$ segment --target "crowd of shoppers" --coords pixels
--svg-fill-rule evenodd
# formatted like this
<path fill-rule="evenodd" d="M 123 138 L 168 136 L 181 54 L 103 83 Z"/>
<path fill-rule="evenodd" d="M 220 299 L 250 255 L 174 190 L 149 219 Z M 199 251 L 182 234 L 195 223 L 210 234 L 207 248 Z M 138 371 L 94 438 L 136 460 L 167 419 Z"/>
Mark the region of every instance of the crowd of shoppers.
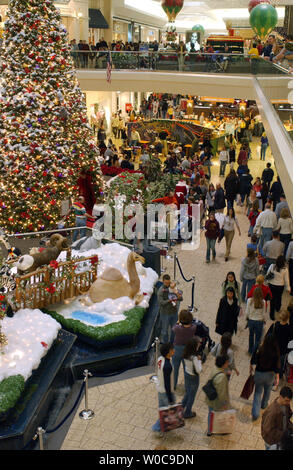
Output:
<path fill-rule="evenodd" d="M 202 224 L 207 245 L 206 260 L 209 264 L 216 259 L 216 244 L 225 238 L 226 245 L 225 260 L 229 261 L 232 243 L 236 231 L 243 237 L 235 212 L 237 206 L 239 211 L 244 207 L 247 221 L 248 244 L 246 254 L 241 261 L 239 283 L 235 272 L 229 271 L 221 286 L 221 297 L 215 317 L 215 333 L 221 337 L 210 352 L 215 358 L 215 365 L 209 376 L 217 392 L 217 398 L 213 400 L 206 398 L 208 410 L 207 437 L 212 435 L 212 416 L 214 412 L 224 411 L 232 408 L 229 391 L 229 381 L 232 373 L 239 375 L 234 356 L 232 337 L 237 334 L 239 320 L 243 313 L 247 328 L 247 352 L 250 357 L 249 371 L 254 377 L 254 389 L 251 413 L 252 421 L 256 421 L 261 415 L 261 409 L 265 410 L 262 419 L 261 431 L 266 449 L 285 448 L 290 445 L 291 414 L 290 404 L 292 397 L 292 390 L 284 385 L 280 390 L 280 396 L 269 406 L 272 387 L 278 388 L 280 380 L 284 380 L 284 374 L 288 351 L 288 344 L 293 338 L 292 318 L 293 314 L 293 301 L 288 305 L 288 309 L 282 308 L 284 291 L 293 292 L 293 262 L 292 219 L 279 177 L 273 182 L 274 174 L 269 163 L 260 177 L 250 181 L 243 201 L 239 196 L 240 185 L 236 186 L 235 181 L 239 177 L 239 166 L 249 164 L 245 160 L 238 163 L 238 170 L 229 170 L 229 179 L 215 185 L 211 181 L 207 172 L 199 175 L 199 168 L 203 170 L 203 165 L 198 165 L 187 194 L 197 195 L 203 201 L 206 221 Z M 197 329 L 191 313 L 187 310 L 182 310 L 178 315 L 173 305 L 169 326 L 170 330 L 167 340 L 174 344 L 174 352 L 171 363 L 173 368 L 175 391 L 177 390 L 180 365 L 183 364 L 185 393 L 182 399 L 185 419 L 196 419 L 196 412 L 191 406 L 198 404 L 196 399 L 200 384 L 200 378 L 206 366 L 199 350 L 200 340 L 197 336 Z M 198 156 L 189 157 L 176 155 L 178 162 L 185 162 L 183 166 L 185 171 L 191 169 Z M 162 326 L 168 323 L 163 317 L 166 313 L 165 304 L 159 301 Z M 199 189 L 202 185 L 202 179 L 208 181 L 204 195 Z M 287 421 L 281 420 L 280 409 L 286 409 Z M 221 177 L 225 171 L 227 165 L 221 165 Z M 271 423 L 276 421 L 276 427 L 269 428 Z M 240 176 L 249 174 L 246 169 Z M 269 190 L 263 196 L 264 187 Z M 259 205 L 262 198 L 263 206 Z"/>

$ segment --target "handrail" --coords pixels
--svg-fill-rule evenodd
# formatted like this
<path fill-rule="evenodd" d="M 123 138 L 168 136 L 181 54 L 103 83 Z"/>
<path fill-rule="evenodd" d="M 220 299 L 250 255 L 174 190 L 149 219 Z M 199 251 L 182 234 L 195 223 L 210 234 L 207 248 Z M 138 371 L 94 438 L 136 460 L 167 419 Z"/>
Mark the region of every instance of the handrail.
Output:
<path fill-rule="evenodd" d="M 130 69 L 141 70 L 176 70 L 190 72 L 211 72 L 215 71 L 221 73 L 239 73 L 245 75 L 249 74 L 256 75 L 272 75 L 276 74 L 280 75 L 289 74 L 288 70 L 280 64 L 276 64 L 260 56 L 256 58 L 251 56 L 247 53 L 227 53 L 219 50 L 211 53 L 198 51 L 194 52 L 172 50 L 166 51 L 155 51 L 149 50 L 141 51 L 111 51 L 106 50 L 71 50 L 70 53 L 77 69 L 105 69 L 108 61 L 109 55 L 111 55 L 112 65 L 112 70 L 126 70 Z"/>
<path fill-rule="evenodd" d="M 293 143 L 287 132 L 276 111 L 269 100 L 266 96 L 264 91 L 258 78 L 254 78 L 254 87 L 256 95 L 256 101 L 264 126 L 266 130 L 273 156 L 274 154 L 275 165 L 283 187 L 291 213 L 293 213 L 293 200 L 292 196 L 293 176 L 293 166 L 292 161 L 293 147 Z"/>

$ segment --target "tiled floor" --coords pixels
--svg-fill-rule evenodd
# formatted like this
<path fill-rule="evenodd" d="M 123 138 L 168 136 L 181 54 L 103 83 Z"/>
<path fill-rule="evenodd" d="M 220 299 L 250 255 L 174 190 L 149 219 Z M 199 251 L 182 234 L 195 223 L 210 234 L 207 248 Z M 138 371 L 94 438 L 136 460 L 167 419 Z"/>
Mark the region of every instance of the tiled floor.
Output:
<path fill-rule="evenodd" d="M 210 355 L 203 367 L 199 387 L 194 406 L 197 415 L 195 419 L 186 421 L 185 427 L 168 433 L 162 439 L 155 437 L 150 427 L 157 420 L 157 393 L 155 387 L 149 380 L 149 375 L 99 386 L 89 389 L 89 407 L 95 411 L 95 418 L 90 421 L 81 421 L 78 414 L 84 407 L 84 399 L 77 411 L 69 431 L 62 445 L 62 450 L 82 450 L 115 449 L 148 450 L 160 445 L 169 449 L 180 450 L 215 449 L 219 450 L 242 449 L 265 449 L 260 432 L 260 419 L 252 424 L 251 417 L 251 400 L 247 402 L 239 398 L 243 386 L 249 372 L 248 339 L 248 331 L 245 327 L 244 316 L 239 321 L 238 333 L 233 339 L 236 364 L 240 373 L 239 377 L 233 374 L 230 383 L 231 402 L 237 411 L 237 424 L 232 435 L 206 437 L 205 433 L 207 425 L 207 408 L 201 388 L 206 381 L 214 361 Z M 231 257 L 228 262 L 224 262 L 225 246 L 225 239 L 218 245 L 216 261 L 209 264 L 205 264 L 205 239 L 202 233 L 200 248 L 195 252 L 183 251 L 176 247 L 176 251 L 186 277 L 196 276 L 195 302 L 198 312 L 197 316 L 209 326 L 212 338 L 217 342 L 220 336 L 214 333 L 216 312 L 221 295 L 221 285 L 228 271 L 234 271 L 239 281 L 240 262 L 246 251 L 248 223 L 243 208 L 236 206 L 236 213 L 240 223 L 242 233 L 241 238 L 236 232 L 232 247 Z M 253 159 L 248 163 L 254 177 L 260 175 L 266 163 L 257 160 L 256 143 L 252 143 Z M 183 282 L 182 278 L 178 274 L 179 288 L 183 289 L 184 295 L 183 307 L 190 305 L 191 293 L 191 286 Z M 182 398 L 184 390 L 182 370 L 181 372 L 177 394 L 178 399 Z M 219 180 L 218 176 L 219 166 L 215 161 L 212 171 L 212 180 L 215 184 Z M 166 262 L 172 277 L 173 271 L 173 260 Z M 269 151 L 266 161 L 273 161 Z M 271 400 L 277 396 L 276 392 L 272 392 Z M 284 306 L 287 302 L 287 298 L 284 294 Z M 267 326 L 271 323 L 269 319 Z"/>

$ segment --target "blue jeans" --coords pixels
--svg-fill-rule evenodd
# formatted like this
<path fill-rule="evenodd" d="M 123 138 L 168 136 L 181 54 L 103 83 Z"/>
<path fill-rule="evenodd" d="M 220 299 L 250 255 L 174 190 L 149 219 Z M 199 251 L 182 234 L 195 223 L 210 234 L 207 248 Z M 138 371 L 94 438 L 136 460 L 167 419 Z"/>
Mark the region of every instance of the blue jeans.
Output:
<path fill-rule="evenodd" d="M 259 243 L 259 247 L 258 247 L 261 254 L 263 255 L 263 249 L 262 251 L 263 246 L 266 242 L 271 240 L 272 238 L 272 233 L 273 229 L 271 228 L 264 228 L 264 226 L 261 230 L 261 234 Z"/>
<path fill-rule="evenodd" d="M 261 147 L 261 160 L 265 161 L 266 152 L 267 150 L 268 144 L 262 144 Z"/>
<path fill-rule="evenodd" d="M 225 174 L 226 167 L 227 163 L 227 161 L 220 161 L 220 171 L 219 175 L 222 176 L 226 175 Z"/>
<path fill-rule="evenodd" d="M 185 372 L 185 394 L 182 403 L 184 410 L 184 417 L 188 417 L 191 416 L 193 403 L 194 403 L 195 398 L 199 385 L 199 375 L 197 374 L 193 376 Z"/>
<path fill-rule="evenodd" d="M 248 320 L 249 336 L 249 353 L 252 354 L 257 348 L 259 346 L 262 335 L 263 329 L 263 325 L 264 325 L 262 321 Z"/>
<path fill-rule="evenodd" d="M 209 406 L 208 407 L 208 431 L 210 434 L 211 430 L 211 413 L 213 412 L 213 408 Z"/>
<path fill-rule="evenodd" d="M 251 289 L 255 283 L 256 279 L 243 279 L 241 293 L 241 297 L 243 302 L 246 302 L 247 294 Z"/>
<path fill-rule="evenodd" d="M 280 241 L 284 243 L 285 244 L 284 255 L 285 257 L 286 255 L 289 244 L 291 240 L 291 236 L 293 235 L 290 234 L 280 234 Z"/>
<path fill-rule="evenodd" d="M 163 343 L 173 342 L 174 340 L 174 334 L 172 330 L 172 328 L 176 323 L 178 319 L 178 315 L 177 312 L 173 314 L 160 314 L 161 324 L 161 339 Z M 171 330 L 171 333 L 169 333 L 169 330 Z"/>
<path fill-rule="evenodd" d="M 206 256 L 206 260 L 209 261 L 210 261 L 210 251 L 212 250 L 213 257 L 217 256 L 216 255 L 216 252 L 215 247 L 216 241 L 215 239 L 211 239 L 207 237 L 206 238 L 207 247 Z"/>
<path fill-rule="evenodd" d="M 164 407 L 168 407 L 170 404 L 166 393 L 160 393 L 159 391 L 158 396 L 158 406 L 159 408 Z M 155 431 L 160 432 L 161 430 L 160 424 L 160 420 L 159 418 L 153 426 L 152 425 L 152 430 Z M 175 401 L 175 396 L 174 398 L 174 403 Z"/>
<path fill-rule="evenodd" d="M 255 383 L 255 389 L 252 408 L 252 417 L 256 420 L 259 416 L 260 412 L 260 408 L 264 409 L 267 407 L 275 377 L 275 373 L 273 371 L 265 372 L 261 372 L 255 371 L 254 379 Z"/>
<path fill-rule="evenodd" d="M 173 370 L 174 374 L 174 389 L 175 389 L 177 385 L 178 379 L 179 370 L 181 362 L 183 363 L 183 367 L 185 371 L 185 367 L 184 362 L 182 358 L 183 352 L 185 348 L 185 345 L 175 345 L 174 349 L 176 350 L 172 359 Z"/>
<path fill-rule="evenodd" d="M 266 442 L 265 445 L 265 450 L 278 450 L 278 445 L 276 444 L 268 445 Z"/>
<path fill-rule="evenodd" d="M 85 228 L 78 230 L 79 229 L 74 230 L 73 238 L 73 242 L 74 242 L 78 239 L 77 238 L 79 234 L 81 239 L 82 238 L 86 236 L 86 228 Z M 86 224 L 86 218 L 81 217 L 77 216 L 75 220 L 75 223 L 76 227 L 84 227 Z"/>

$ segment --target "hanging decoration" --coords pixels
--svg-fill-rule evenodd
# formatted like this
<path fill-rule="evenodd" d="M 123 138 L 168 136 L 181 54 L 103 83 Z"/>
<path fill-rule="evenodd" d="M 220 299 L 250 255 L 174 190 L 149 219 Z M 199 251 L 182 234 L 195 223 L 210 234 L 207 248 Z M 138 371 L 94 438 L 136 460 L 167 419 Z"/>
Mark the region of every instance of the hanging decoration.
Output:
<path fill-rule="evenodd" d="M 184 0 L 162 0 L 162 4 L 161 5 L 168 18 L 169 23 L 170 22 L 175 22 L 175 20 L 178 14 L 181 10 L 183 6 L 184 2 Z"/>
<path fill-rule="evenodd" d="M 254 8 L 260 4 L 271 4 L 271 0 L 250 0 L 248 6 L 249 13 L 251 13 L 251 12 Z"/>
<path fill-rule="evenodd" d="M 276 26 L 278 22 L 278 17 L 277 10 L 271 5 L 262 3 L 258 5 L 251 11 L 250 18 L 250 24 L 252 28 L 260 40 L 265 40 L 269 34 L 273 31 Z"/>
<path fill-rule="evenodd" d="M 176 33 L 176 29 L 174 25 L 171 24 L 167 26 L 166 33 L 166 42 L 168 42 L 172 43 L 176 42 L 177 38 L 178 38 L 178 34 Z"/>

